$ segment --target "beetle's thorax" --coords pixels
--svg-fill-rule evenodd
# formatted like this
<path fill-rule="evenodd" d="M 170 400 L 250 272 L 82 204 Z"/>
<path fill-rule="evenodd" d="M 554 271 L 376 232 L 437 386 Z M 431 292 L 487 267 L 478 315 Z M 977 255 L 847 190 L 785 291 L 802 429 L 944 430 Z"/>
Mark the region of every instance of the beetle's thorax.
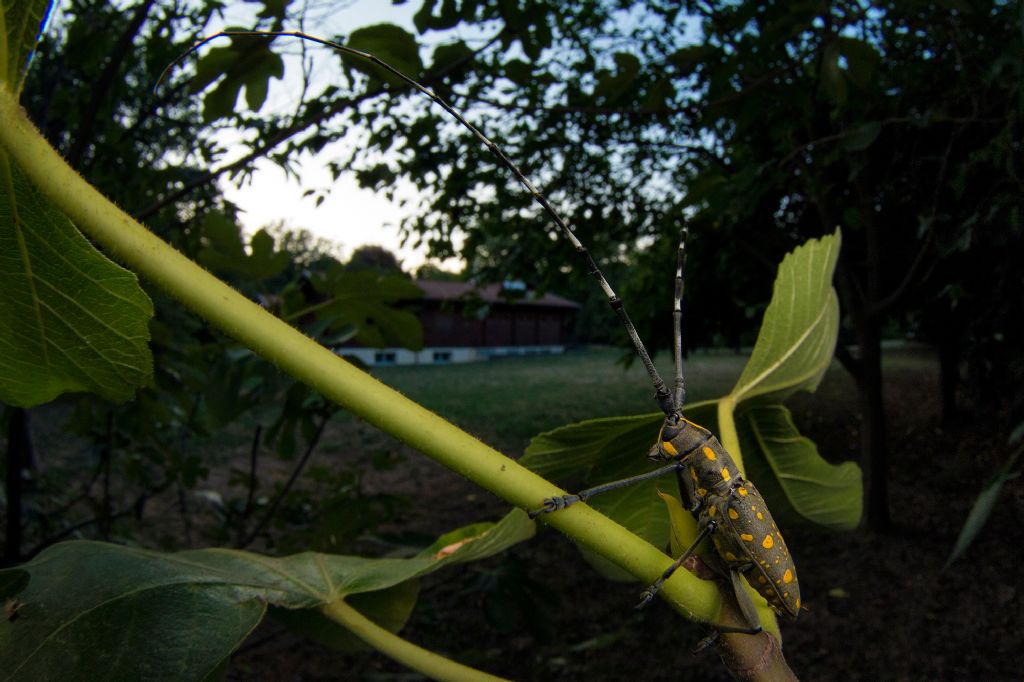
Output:
<path fill-rule="evenodd" d="M 740 473 L 731 458 L 717 439 L 710 431 L 686 419 L 678 414 L 671 414 L 665 419 L 657 442 L 651 451 L 651 458 L 680 461 L 685 465 L 699 493 L 705 493 L 709 490 L 724 492 L 735 482 L 740 480 Z"/>
<path fill-rule="evenodd" d="M 659 434 L 657 442 L 652 449 L 650 455 L 652 459 L 673 460 L 684 460 L 698 450 L 714 437 L 709 430 L 686 419 L 680 413 L 676 412 L 666 416 Z"/>

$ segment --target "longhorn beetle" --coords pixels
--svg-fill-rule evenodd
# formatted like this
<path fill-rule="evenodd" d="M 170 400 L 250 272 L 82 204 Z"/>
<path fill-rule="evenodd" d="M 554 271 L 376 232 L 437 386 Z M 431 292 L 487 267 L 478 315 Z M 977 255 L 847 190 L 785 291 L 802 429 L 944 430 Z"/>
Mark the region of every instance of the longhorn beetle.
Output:
<path fill-rule="evenodd" d="M 801 605 L 795 567 L 781 535 L 760 493 L 749 480 L 744 479 L 728 452 L 710 431 L 684 418 L 685 386 L 682 363 L 682 306 L 686 253 L 686 227 L 682 229 L 677 257 L 673 313 L 675 378 L 674 391 L 668 391 L 623 305 L 584 246 L 541 193 L 499 147 L 434 92 L 372 54 L 300 32 L 250 31 L 226 31 L 218 32 L 199 41 L 164 70 L 157 85 L 177 62 L 217 37 L 294 37 L 320 44 L 377 65 L 432 100 L 469 131 L 518 179 L 571 243 L 607 297 L 611 308 L 618 315 L 655 389 L 655 400 L 666 416 L 658 436 L 648 455 L 651 460 L 671 462 L 655 471 L 597 486 L 574 494 L 545 499 L 541 507 L 530 512 L 531 518 L 557 511 L 598 494 L 669 473 L 676 473 L 692 514 L 697 518 L 700 530 L 692 545 L 644 592 L 639 608 L 649 603 L 663 583 L 690 557 L 705 538 L 710 536 L 727 573 L 748 628 L 715 625 L 716 631 L 758 634 L 762 629 L 754 604 L 742 586 L 741 575 L 760 593 L 777 613 L 796 618 Z"/>
<path fill-rule="evenodd" d="M 742 574 L 778 614 L 796 618 L 801 604 L 795 566 L 783 539 L 761 495 L 753 484 L 742 476 L 729 453 L 709 430 L 683 417 L 686 390 L 682 366 L 682 302 L 684 287 L 687 230 L 685 225 L 681 232 L 677 258 L 673 315 L 675 378 L 674 391 L 670 393 L 650 361 L 640 339 L 616 297 L 609 295 L 610 303 L 622 319 L 637 351 L 650 375 L 656 391 L 656 400 L 666 415 L 656 442 L 649 451 L 648 458 L 654 461 L 670 461 L 667 465 L 647 473 L 593 487 L 574 494 L 544 499 L 541 507 L 530 512 L 531 518 L 556 511 L 599 494 L 670 473 L 676 473 L 691 513 L 697 518 L 700 530 L 690 547 L 643 593 L 638 609 L 649 603 L 662 585 L 696 550 L 702 541 L 709 535 L 725 567 L 739 606 L 750 627 L 715 626 L 717 631 L 756 634 L 762 630 L 756 608 L 740 582 Z M 595 273 L 606 292 L 610 290 L 599 272 Z"/>

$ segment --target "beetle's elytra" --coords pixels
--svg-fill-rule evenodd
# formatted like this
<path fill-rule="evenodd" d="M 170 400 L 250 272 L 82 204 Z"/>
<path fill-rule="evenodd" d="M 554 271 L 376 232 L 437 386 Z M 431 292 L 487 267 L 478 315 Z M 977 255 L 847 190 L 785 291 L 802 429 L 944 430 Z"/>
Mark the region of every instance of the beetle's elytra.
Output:
<path fill-rule="evenodd" d="M 673 413 L 666 417 L 657 442 L 650 453 L 651 459 L 663 459 L 679 462 L 684 471 L 680 479 L 691 503 L 691 512 L 695 514 L 702 528 L 717 524 L 711 536 L 717 552 L 729 567 L 743 575 L 780 615 L 796 618 L 800 608 L 800 595 L 795 566 L 784 541 L 762 496 L 751 482 L 743 478 L 728 452 L 710 431 Z"/>

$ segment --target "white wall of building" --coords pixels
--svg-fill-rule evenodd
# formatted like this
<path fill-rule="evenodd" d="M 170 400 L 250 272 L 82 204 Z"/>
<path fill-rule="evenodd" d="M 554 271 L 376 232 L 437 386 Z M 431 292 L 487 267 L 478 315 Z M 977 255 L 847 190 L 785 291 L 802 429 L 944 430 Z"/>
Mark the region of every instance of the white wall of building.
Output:
<path fill-rule="evenodd" d="M 565 347 L 561 345 L 542 346 L 463 347 L 435 347 L 425 348 L 419 351 L 413 351 L 403 348 L 375 348 L 349 347 L 336 349 L 337 354 L 355 357 L 368 366 L 408 365 L 432 365 L 484 361 L 494 358 L 533 355 L 556 354 L 564 353 Z"/>

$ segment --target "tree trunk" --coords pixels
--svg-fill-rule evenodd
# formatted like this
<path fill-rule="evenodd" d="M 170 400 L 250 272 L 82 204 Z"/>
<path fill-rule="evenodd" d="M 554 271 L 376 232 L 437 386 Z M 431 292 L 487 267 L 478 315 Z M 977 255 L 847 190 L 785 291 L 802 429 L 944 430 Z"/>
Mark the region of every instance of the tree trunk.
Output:
<path fill-rule="evenodd" d="M 890 527 L 888 496 L 889 454 L 887 443 L 885 407 L 883 397 L 883 381 L 881 345 L 881 326 L 878 318 L 869 314 L 865 299 L 860 294 L 863 290 L 854 279 L 851 268 L 841 254 L 836 281 L 842 306 L 851 321 L 857 345 L 856 358 L 844 350 L 837 350 L 837 358 L 856 380 L 860 418 L 860 461 L 864 483 L 865 513 L 862 523 L 867 530 L 882 532 Z"/>
<path fill-rule="evenodd" d="M 859 350 L 858 397 L 861 415 L 861 460 L 866 486 L 866 510 L 865 525 L 868 530 L 882 532 L 890 528 L 889 496 L 888 492 L 889 460 L 886 433 L 886 421 L 883 390 L 883 378 L 881 362 L 881 338 L 879 325 L 873 320 L 862 320 L 857 329 Z"/>

